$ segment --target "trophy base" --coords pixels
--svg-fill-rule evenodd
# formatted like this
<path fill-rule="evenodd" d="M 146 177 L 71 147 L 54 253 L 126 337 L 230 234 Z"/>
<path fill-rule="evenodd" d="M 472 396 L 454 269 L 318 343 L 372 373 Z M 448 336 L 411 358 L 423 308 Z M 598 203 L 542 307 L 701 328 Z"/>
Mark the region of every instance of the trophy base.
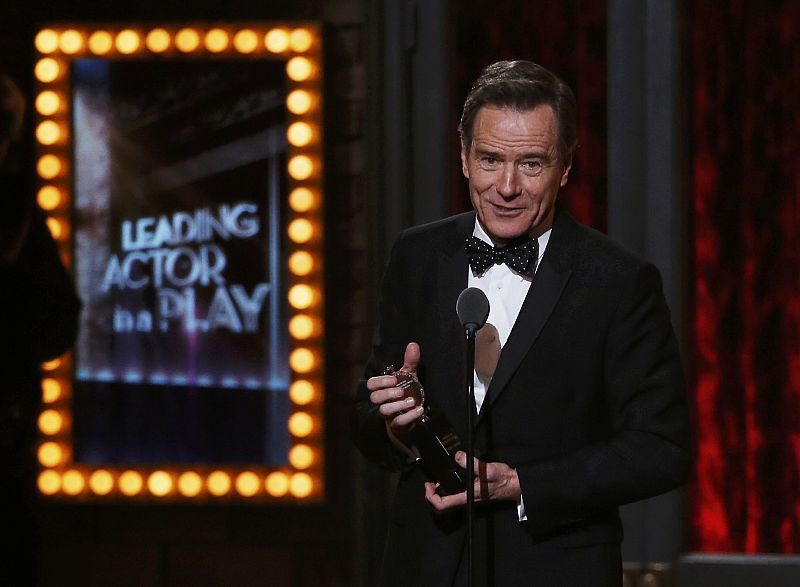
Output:
<path fill-rule="evenodd" d="M 417 449 L 420 456 L 419 465 L 429 478 L 439 484 L 435 492 L 441 496 L 449 495 L 462 492 L 466 490 L 465 471 L 455 463 L 454 456 L 458 450 L 463 450 L 459 438 L 452 432 L 442 434 L 434 430 L 431 420 L 423 416 L 411 430 L 409 434 L 411 442 Z"/>

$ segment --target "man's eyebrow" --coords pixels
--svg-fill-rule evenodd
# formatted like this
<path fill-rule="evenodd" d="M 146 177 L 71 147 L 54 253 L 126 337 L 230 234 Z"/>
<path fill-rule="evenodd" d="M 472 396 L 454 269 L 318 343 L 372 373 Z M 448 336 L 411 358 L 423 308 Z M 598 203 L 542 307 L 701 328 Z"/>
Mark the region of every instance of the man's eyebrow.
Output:
<path fill-rule="evenodd" d="M 550 159 L 550 153 L 544 150 L 534 150 L 522 154 L 521 159 Z"/>
<path fill-rule="evenodd" d="M 494 150 L 487 148 L 476 147 L 474 151 L 477 155 L 491 156 L 496 158 L 500 158 L 501 154 L 498 150 Z"/>
<path fill-rule="evenodd" d="M 523 153 L 517 159 L 543 159 L 548 160 L 551 158 L 551 154 L 544 150 L 535 150 Z M 498 159 L 504 159 L 504 155 L 498 150 L 494 150 L 490 148 L 484 148 L 476 146 L 474 150 L 475 155 L 482 156 L 489 156 Z"/>

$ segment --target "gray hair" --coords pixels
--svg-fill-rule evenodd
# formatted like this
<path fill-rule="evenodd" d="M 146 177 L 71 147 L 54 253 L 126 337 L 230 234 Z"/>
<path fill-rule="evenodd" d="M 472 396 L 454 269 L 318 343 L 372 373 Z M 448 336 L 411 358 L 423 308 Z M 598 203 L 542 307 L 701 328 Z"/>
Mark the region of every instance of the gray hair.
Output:
<path fill-rule="evenodd" d="M 576 101 L 573 92 L 563 81 L 550 71 L 534 62 L 523 60 L 500 61 L 487 66 L 472 86 L 465 101 L 459 127 L 463 143 L 468 150 L 471 146 L 473 125 L 480 108 L 488 105 L 521 111 L 530 110 L 542 105 L 549 105 L 553 110 L 558 125 L 558 149 L 560 158 L 565 163 L 569 161 L 577 144 L 576 117 Z"/>

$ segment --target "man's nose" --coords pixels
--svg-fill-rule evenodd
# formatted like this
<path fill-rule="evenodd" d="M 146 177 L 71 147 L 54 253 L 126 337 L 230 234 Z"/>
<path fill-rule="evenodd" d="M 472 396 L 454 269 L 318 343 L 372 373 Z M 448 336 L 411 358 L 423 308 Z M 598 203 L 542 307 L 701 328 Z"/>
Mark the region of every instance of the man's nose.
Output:
<path fill-rule="evenodd" d="M 503 197 L 508 199 L 517 196 L 520 191 L 520 185 L 517 176 L 517 170 L 515 165 L 509 163 L 509 164 L 504 165 L 497 183 L 497 192 Z"/>

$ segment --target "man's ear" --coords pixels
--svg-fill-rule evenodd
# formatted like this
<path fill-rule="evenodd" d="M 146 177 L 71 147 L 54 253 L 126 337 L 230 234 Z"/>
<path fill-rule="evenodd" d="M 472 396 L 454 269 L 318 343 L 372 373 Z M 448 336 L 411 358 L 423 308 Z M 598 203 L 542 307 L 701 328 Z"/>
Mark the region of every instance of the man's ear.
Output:
<path fill-rule="evenodd" d="M 462 172 L 465 178 L 469 179 L 469 172 L 467 163 L 468 151 L 466 147 L 462 137 L 461 142 L 461 154 Z"/>
<path fill-rule="evenodd" d="M 567 184 L 568 180 L 569 173 L 571 169 L 572 165 L 572 158 L 574 156 L 570 153 L 566 164 L 560 180 L 560 187 L 564 187 Z"/>

